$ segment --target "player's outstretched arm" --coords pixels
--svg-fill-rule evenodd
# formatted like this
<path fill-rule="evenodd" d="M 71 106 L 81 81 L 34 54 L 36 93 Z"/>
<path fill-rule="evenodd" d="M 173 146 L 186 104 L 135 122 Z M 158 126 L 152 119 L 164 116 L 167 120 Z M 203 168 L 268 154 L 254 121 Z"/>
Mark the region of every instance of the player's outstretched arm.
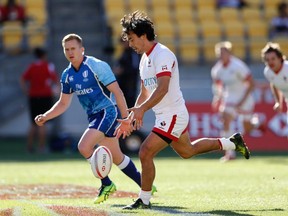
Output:
<path fill-rule="evenodd" d="M 60 96 L 59 100 L 53 105 L 51 109 L 50 109 L 46 112 L 35 117 L 35 123 L 39 126 L 43 126 L 47 121 L 52 119 L 60 115 L 66 111 L 70 105 L 72 100 L 72 94 L 67 94 L 61 93 Z"/>

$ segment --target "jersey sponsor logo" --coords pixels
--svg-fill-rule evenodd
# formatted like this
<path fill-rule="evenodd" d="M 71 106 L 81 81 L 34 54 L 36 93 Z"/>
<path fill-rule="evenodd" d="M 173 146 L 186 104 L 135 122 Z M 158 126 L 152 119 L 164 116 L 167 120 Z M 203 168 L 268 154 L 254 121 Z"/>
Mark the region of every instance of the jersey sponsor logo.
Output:
<path fill-rule="evenodd" d="M 155 77 L 149 77 L 151 78 L 147 78 L 143 80 L 143 83 L 146 88 L 152 89 L 156 88 L 157 84 L 157 78 Z"/>
<path fill-rule="evenodd" d="M 86 82 L 90 79 L 86 78 L 88 77 L 88 70 L 86 70 L 82 73 L 83 79 L 84 77 L 83 81 Z"/>
<path fill-rule="evenodd" d="M 78 90 L 82 89 L 82 85 L 80 84 L 76 84 L 76 89 Z"/>
<path fill-rule="evenodd" d="M 89 94 L 93 92 L 93 89 L 91 88 L 86 88 L 88 89 L 83 89 L 77 90 L 74 92 L 78 95 L 84 95 Z"/>

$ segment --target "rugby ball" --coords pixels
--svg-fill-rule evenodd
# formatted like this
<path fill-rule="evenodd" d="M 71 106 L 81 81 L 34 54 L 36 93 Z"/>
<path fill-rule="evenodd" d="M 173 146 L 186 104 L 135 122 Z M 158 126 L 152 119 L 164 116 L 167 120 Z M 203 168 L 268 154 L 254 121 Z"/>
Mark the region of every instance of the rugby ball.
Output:
<path fill-rule="evenodd" d="M 109 174 L 113 163 L 113 159 L 112 155 L 110 151 L 107 147 L 103 146 L 98 146 L 100 147 L 97 147 L 95 151 L 94 151 L 90 161 L 91 161 L 91 168 L 93 173 L 95 177 L 101 179 L 105 178 Z"/>

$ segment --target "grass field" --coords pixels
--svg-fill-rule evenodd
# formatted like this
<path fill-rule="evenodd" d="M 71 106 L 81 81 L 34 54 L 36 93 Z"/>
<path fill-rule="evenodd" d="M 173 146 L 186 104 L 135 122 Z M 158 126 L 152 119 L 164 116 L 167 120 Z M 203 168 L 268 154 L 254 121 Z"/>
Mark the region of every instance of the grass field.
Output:
<path fill-rule="evenodd" d="M 113 166 L 110 177 L 117 186 L 117 191 L 132 192 L 132 196 L 125 196 L 121 197 L 113 196 L 104 203 L 99 205 L 92 204 L 97 192 L 96 190 L 100 185 L 100 181 L 94 178 L 86 161 L 77 153 L 66 155 L 57 153 L 41 156 L 22 153 L 24 147 L 16 141 L 6 145 L 0 142 L 0 216 L 5 215 L 38 216 L 53 215 L 118 215 L 213 215 L 288 215 L 288 160 L 287 153 L 272 155 L 253 154 L 251 160 L 244 160 L 239 156 L 237 160 L 227 163 L 220 163 L 218 159 L 220 154 L 216 153 L 186 160 L 176 157 L 169 149 L 158 156 L 155 161 L 157 172 L 155 181 L 158 191 L 152 199 L 152 210 L 122 211 L 123 206 L 131 203 L 139 191 L 138 186 L 128 179 L 117 167 Z M 78 191 L 79 196 L 66 196 L 73 194 L 75 187 Z M 134 157 L 135 164 L 140 167 L 138 158 Z M 26 186 L 30 186 L 29 190 L 23 190 Z M 49 196 L 50 192 L 58 196 Z M 39 195 L 33 197 L 33 193 Z M 12 198 L 7 195 L 13 194 Z M 81 195 L 81 188 L 84 188 Z"/>

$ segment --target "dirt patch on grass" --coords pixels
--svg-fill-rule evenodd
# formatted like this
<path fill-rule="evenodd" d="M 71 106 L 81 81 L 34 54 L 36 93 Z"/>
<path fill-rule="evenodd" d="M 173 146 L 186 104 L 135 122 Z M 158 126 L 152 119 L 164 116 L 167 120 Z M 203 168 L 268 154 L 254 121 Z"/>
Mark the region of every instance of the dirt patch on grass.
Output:
<path fill-rule="evenodd" d="M 48 208 L 52 210 L 52 211 L 57 213 L 58 214 L 62 215 L 77 216 L 108 216 L 108 214 L 107 212 L 98 210 L 96 211 L 90 208 L 83 208 L 67 206 L 53 206 Z"/>
<path fill-rule="evenodd" d="M 8 208 L 10 209 L 0 210 L 0 216 L 12 216 L 13 214 L 13 209 L 12 209 Z"/>
<path fill-rule="evenodd" d="M 56 198 L 54 199 L 69 198 L 95 198 L 98 193 L 98 189 L 93 187 L 85 186 L 72 185 L 62 184 L 30 184 L 28 185 L 0 185 L 0 200 L 7 199 L 51 199 Z M 117 191 L 110 196 L 119 198 L 124 197 L 130 197 L 132 198 L 137 197 L 136 193 L 121 191 Z"/>
<path fill-rule="evenodd" d="M 73 185 L 61 184 L 31 184 L 27 185 L 0 185 L 0 200 L 15 200 L 19 199 L 23 200 L 50 199 L 88 198 L 94 199 L 98 193 L 98 189 L 93 187 Z M 87 207 L 81 207 L 54 205 L 50 205 L 46 207 L 59 215 L 80 216 L 106 216 L 110 215 L 107 212 Z M 121 191 L 117 191 L 109 197 L 119 197 L 117 198 L 125 197 L 129 197 L 133 198 L 138 197 L 136 193 Z M 12 216 L 14 208 L 0 210 L 0 216 Z"/>

